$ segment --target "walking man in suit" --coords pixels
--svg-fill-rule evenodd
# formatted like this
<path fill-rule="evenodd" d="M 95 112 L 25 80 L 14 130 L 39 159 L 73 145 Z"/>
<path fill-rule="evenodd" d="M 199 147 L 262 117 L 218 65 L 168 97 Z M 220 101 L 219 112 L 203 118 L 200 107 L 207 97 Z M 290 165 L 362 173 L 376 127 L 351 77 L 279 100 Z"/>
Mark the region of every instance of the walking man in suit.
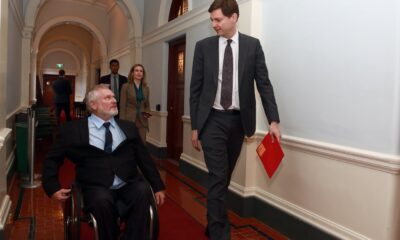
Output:
<path fill-rule="evenodd" d="M 271 83 L 269 79 L 263 51 L 258 39 L 239 33 L 236 26 L 239 15 L 238 3 L 234 0 L 215 0 L 209 8 L 211 23 L 217 35 L 200 40 L 196 45 L 194 54 L 192 75 L 190 89 L 190 110 L 192 129 L 192 144 L 195 149 L 200 150 L 200 139 L 208 171 L 207 219 L 208 223 L 206 234 L 213 240 L 225 240 L 230 239 L 230 223 L 227 215 L 226 198 L 231 176 L 238 158 L 245 135 L 250 137 L 255 133 L 256 115 L 256 108 L 254 79 L 269 123 L 269 132 L 274 140 L 280 141 L 281 135 L 279 127 L 279 119 L 278 110 Z"/>
<path fill-rule="evenodd" d="M 145 239 L 148 231 L 149 209 L 152 195 L 148 185 L 138 171 L 138 167 L 149 182 L 155 193 L 157 205 L 162 205 L 165 197 L 164 191 L 165 187 L 156 168 L 140 138 L 137 128 L 133 122 L 113 119 L 118 112 L 114 95 L 107 85 L 99 84 L 86 94 L 86 107 L 92 113 L 90 117 L 76 121 L 69 122 L 60 127 L 59 136 L 52 148 L 46 156 L 43 167 L 43 187 L 48 196 L 57 200 L 64 201 L 70 197 L 70 189 L 61 188 L 58 178 L 58 169 L 63 164 L 65 156 L 74 162 L 76 171 L 76 181 L 81 185 L 83 194 L 85 208 L 94 215 L 98 223 L 100 239 L 104 240 L 117 239 L 119 228 L 117 221 L 119 216 L 127 223 L 121 239 Z"/>
<path fill-rule="evenodd" d="M 62 68 L 60 71 L 59 69 L 59 75 L 58 79 L 54 82 L 52 86 L 54 94 L 54 101 L 56 109 L 56 111 L 57 123 L 60 124 L 60 119 L 61 111 L 64 111 L 65 116 L 67 121 L 71 121 L 70 108 L 70 96 L 72 92 L 71 86 L 67 79 L 65 77 L 65 72 Z"/>
<path fill-rule="evenodd" d="M 118 110 L 119 108 L 120 97 L 120 94 L 122 87 L 123 84 L 127 82 L 127 77 L 119 74 L 118 72 L 119 70 L 119 61 L 116 59 L 112 59 L 109 64 L 109 65 L 111 72 L 110 74 L 103 76 L 100 79 L 99 84 L 109 84 L 111 90 L 114 92 L 117 103 Z M 118 114 L 116 117 L 118 118 Z"/>

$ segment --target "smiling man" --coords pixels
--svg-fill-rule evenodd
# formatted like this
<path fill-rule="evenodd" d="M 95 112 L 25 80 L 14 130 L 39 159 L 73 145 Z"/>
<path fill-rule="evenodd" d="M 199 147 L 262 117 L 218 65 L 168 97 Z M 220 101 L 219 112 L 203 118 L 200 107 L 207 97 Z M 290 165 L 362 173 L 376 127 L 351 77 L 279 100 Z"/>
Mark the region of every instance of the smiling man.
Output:
<path fill-rule="evenodd" d="M 157 205 L 163 204 L 165 196 L 164 191 L 165 187 L 156 168 L 140 138 L 137 128 L 133 122 L 113 119 L 118 113 L 116 101 L 114 94 L 104 83 L 96 86 L 86 95 L 87 109 L 91 112 L 91 116 L 85 119 L 69 122 L 60 127 L 58 138 L 45 158 L 43 169 L 43 187 L 48 196 L 59 201 L 64 201 L 70 197 L 70 189 L 61 188 L 58 178 L 58 169 L 63 164 L 65 156 L 74 163 L 76 171 L 76 180 L 82 188 L 85 208 L 95 216 L 99 227 L 99 236 L 101 240 L 112 239 L 117 239 L 119 228 L 117 222 L 118 216 L 126 221 L 126 227 L 120 239 L 145 239 L 148 231 L 149 208 L 152 195 L 147 183 L 139 173 L 138 167 L 151 185 L 155 193 Z"/>
<path fill-rule="evenodd" d="M 208 222 L 206 233 L 211 239 L 220 240 L 230 239 L 230 225 L 227 213 L 226 200 L 227 193 L 232 173 L 241 150 L 244 136 L 251 136 L 255 133 L 256 119 L 256 107 L 254 81 L 255 81 L 269 124 L 269 132 L 274 140 L 280 141 L 281 135 L 279 127 L 279 116 L 272 85 L 269 79 L 263 51 L 259 40 L 238 32 L 237 23 L 239 16 L 239 9 L 236 0 L 215 0 L 208 9 L 212 26 L 218 35 L 209 37 L 197 42 L 194 55 L 190 91 L 190 110 L 192 129 L 192 144 L 195 149 L 200 150 L 200 141 L 204 153 L 204 157 L 208 170 L 207 218 Z"/>

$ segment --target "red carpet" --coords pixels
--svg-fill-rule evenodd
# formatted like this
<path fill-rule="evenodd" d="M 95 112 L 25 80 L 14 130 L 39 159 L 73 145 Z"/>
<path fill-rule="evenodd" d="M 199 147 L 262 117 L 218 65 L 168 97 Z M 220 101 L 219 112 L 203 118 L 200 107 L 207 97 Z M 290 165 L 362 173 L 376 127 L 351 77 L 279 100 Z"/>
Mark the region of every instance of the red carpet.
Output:
<path fill-rule="evenodd" d="M 204 228 L 201 224 L 197 222 L 186 212 L 178 205 L 169 198 L 167 198 L 163 206 L 159 208 L 160 222 L 160 235 L 159 240 L 186 240 L 190 239 L 195 240 L 200 240 L 207 239 L 204 235 Z"/>
<path fill-rule="evenodd" d="M 186 240 L 190 239 L 195 240 L 204 240 L 208 239 L 204 235 L 204 227 L 193 218 L 184 210 L 177 204 L 174 201 L 167 197 L 165 202 L 163 206 L 158 209 L 159 216 L 160 228 L 159 240 Z M 72 182 L 75 176 L 74 166 L 72 162 L 66 160 L 63 165 L 60 169 L 60 181 L 63 187 L 68 187 Z M 82 224 L 81 239 L 93 239 L 93 232 L 91 228 L 86 224 Z"/>

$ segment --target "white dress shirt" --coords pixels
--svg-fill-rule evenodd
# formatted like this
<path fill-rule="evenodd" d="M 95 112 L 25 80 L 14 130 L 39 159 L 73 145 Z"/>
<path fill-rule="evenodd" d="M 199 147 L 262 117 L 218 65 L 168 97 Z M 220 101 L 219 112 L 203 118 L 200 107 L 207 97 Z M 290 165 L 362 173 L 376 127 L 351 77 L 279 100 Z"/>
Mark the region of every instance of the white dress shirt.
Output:
<path fill-rule="evenodd" d="M 231 45 L 233 57 L 233 78 L 232 101 L 232 106 L 228 109 L 233 109 L 240 110 L 239 100 L 238 79 L 238 63 L 239 43 L 238 32 L 238 30 L 231 39 L 232 40 Z M 224 54 L 228 39 L 221 36 L 219 38 L 219 59 L 218 80 L 218 84 L 216 97 L 214 103 L 213 108 L 221 110 L 224 110 L 220 103 L 221 93 L 222 76 L 223 66 Z"/>
<path fill-rule="evenodd" d="M 104 151 L 105 139 L 105 133 L 106 129 L 103 125 L 105 121 L 93 114 L 88 118 L 89 138 L 89 144 L 98 148 Z M 112 136 L 113 141 L 112 146 L 112 152 L 118 147 L 118 145 L 126 139 L 125 135 L 112 117 L 108 122 L 110 122 L 110 129 Z M 116 174 L 113 183 L 110 189 L 117 189 L 125 185 L 126 183 L 120 179 Z"/>

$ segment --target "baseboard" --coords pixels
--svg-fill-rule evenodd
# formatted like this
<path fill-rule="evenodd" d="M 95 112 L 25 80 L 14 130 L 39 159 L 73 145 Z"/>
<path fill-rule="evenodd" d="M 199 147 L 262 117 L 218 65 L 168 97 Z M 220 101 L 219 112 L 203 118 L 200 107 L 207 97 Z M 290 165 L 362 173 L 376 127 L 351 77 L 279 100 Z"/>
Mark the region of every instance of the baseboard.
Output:
<path fill-rule="evenodd" d="M 166 159 L 167 157 L 167 148 L 165 147 L 160 147 L 156 146 L 151 143 L 147 142 L 146 145 L 151 155 L 158 159 Z"/>
<path fill-rule="evenodd" d="M 251 218 L 255 218 L 280 232 L 291 239 L 295 239 L 320 240 L 320 239 L 329 240 L 340 239 L 320 229 L 284 211 L 277 207 L 262 200 L 255 196 L 251 196 L 245 197 L 236 193 L 235 191 L 230 190 L 228 193 L 228 207 L 241 217 Z M 181 159 L 179 166 L 181 173 L 195 181 L 202 186 L 206 188 L 207 180 L 207 172 L 204 171 Z"/>
<path fill-rule="evenodd" d="M 2 202 L 0 209 L 0 240 L 4 240 L 7 239 L 6 232 L 6 226 L 7 222 L 11 207 L 11 200 L 9 196 L 7 195 L 5 195 Z"/>

